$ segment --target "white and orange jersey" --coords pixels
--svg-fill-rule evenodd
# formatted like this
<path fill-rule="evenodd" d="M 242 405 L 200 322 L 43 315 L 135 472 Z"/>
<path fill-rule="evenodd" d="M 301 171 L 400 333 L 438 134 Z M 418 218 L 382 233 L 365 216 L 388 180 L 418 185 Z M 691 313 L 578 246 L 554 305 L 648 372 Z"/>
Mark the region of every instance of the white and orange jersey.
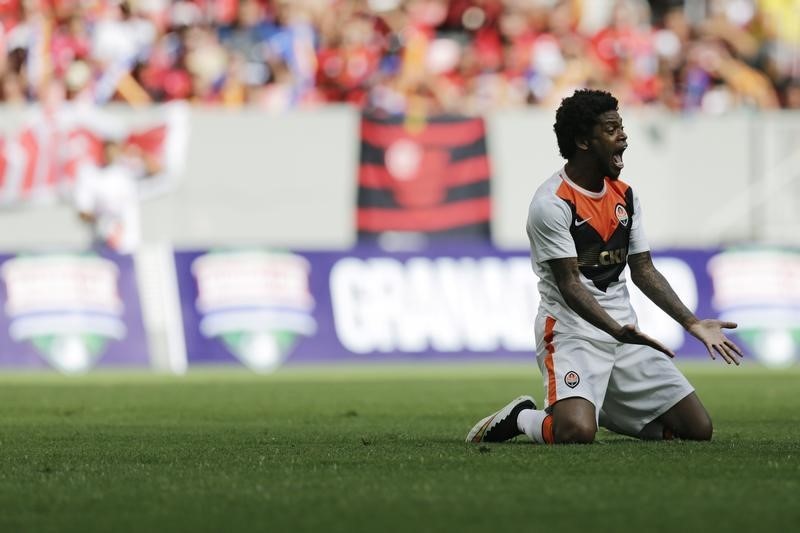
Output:
<path fill-rule="evenodd" d="M 611 336 L 584 320 L 565 303 L 547 261 L 573 257 L 577 258 L 581 281 L 613 319 L 622 324 L 635 324 L 637 319 L 631 305 L 624 272 L 628 255 L 648 251 L 649 247 L 641 223 L 641 212 L 638 199 L 631 188 L 623 182 L 606 179 L 602 190 L 596 193 L 582 188 L 570 180 L 562 168 L 543 183 L 536 191 L 530 204 L 527 225 L 533 270 L 539 278 L 538 288 L 541 296 L 537 321 L 542 323 L 549 317 L 555 319 L 555 332 L 572 334 L 601 341 L 616 342 Z"/>

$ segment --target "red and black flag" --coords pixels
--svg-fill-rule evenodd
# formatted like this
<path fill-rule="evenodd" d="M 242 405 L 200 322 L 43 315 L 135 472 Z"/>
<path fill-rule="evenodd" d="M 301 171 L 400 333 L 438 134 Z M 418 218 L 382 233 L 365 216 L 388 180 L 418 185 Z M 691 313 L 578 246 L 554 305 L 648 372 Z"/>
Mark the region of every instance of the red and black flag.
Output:
<path fill-rule="evenodd" d="M 361 138 L 357 227 L 361 236 L 375 236 L 387 232 L 417 232 L 433 235 L 488 238 L 490 215 L 490 167 L 487 154 L 484 123 L 482 119 L 448 116 L 429 117 L 425 122 L 409 125 L 403 117 L 380 119 L 364 116 L 361 123 Z"/>

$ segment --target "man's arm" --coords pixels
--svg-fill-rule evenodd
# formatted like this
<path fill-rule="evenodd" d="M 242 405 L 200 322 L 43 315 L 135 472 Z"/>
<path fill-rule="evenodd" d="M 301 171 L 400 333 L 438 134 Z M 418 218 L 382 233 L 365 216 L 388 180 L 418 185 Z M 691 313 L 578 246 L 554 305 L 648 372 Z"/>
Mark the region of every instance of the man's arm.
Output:
<path fill-rule="evenodd" d="M 717 352 L 728 364 L 732 362 L 739 365 L 739 358 L 744 355 L 739 348 L 722 333 L 722 328 L 736 328 L 738 324 L 709 319 L 700 320 L 683 304 L 668 282 L 653 264 L 650 251 L 629 255 L 628 260 L 632 281 L 646 296 L 690 333 L 704 343 L 713 360 Z"/>
<path fill-rule="evenodd" d="M 680 324 L 683 328 L 688 329 L 699 320 L 682 302 L 674 291 L 669 283 L 655 267 L 652 261 L 650 252 L 644 252 L 633 254 L 628 257 L 628 263 L 630 268 L 632 281 L 643 293 L 661 309 Z"/>
<path fill-rule="evenodd" d="M 91 213 L 84 211 L 78 211 L 78 215 L 81 221 L 86 222 L 84 223 L 93 224 L 96 220 L 96 216 L 92 213 Z"/>
<path fill-rule="evenodd" d="M 674 353 L 659 342 L 637 330 L 633 324 L 621 325 L 610 316 L 580 281 L 577 261 L 575 257 L 560 259 L 554 259 L 547 262 L 553 273 L 559 290 L 567 305 L 581 317 L 591 324 L 612 336 L 620 342 L 648 345 L 674 358 Z"/>

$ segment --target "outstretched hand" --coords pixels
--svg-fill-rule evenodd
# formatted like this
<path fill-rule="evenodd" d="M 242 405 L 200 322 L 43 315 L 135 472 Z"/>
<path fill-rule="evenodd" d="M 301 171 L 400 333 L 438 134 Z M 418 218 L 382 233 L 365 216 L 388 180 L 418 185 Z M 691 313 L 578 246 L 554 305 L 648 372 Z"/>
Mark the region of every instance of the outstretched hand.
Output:
<path fill-rule="evenodd" d="M 644 345 L 649 346 L 663 353 L 672 358 L 676 355 L 668 348 L 655 339 L 641 332 L 631 323 L 620 328 L 614 336 L 618 341 L 623 343 Z"/>
<path fill-rule="evenodd" d="M 687 328 L 688 331 L 705 345 L 711 358 L 715 360 L 718 353 L 728 365 L 732 363 L 739 365 L 741 359 L 744 355 L 741 349 L 734 343 L 727 338 L 722 331 L 723 328 L 730 329 L 736 328 L 737 324 L 732 322 L 728 322 L 712 319 L 700 320 Z"/>

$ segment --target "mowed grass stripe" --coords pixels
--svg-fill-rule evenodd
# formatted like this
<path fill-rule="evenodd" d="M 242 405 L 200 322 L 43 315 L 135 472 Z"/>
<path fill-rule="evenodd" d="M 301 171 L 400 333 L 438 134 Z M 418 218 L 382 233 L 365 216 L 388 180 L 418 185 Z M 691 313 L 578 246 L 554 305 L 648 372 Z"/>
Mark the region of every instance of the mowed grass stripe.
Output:
<path fill-rule="evenodd" d="M 196 372 L 184 377 L 113 374 L 68 378 L 57 376 L 3 375 L 0 384 L 0 531 L 409 531 L 549 530 L 554 531 L 774 531 L 794 529 L 800 518 L 797 496 L 800 492 L 800 372 L 776 372 L 752 368 L 684 367 L 715 420 L 715 440 L 711 443 L 643 443 L 602 431 L 595 446 L 537 447 L 519 440 L 505 445 L 475 446 L 462 443 L 471 424 L 518 394 L 528 392 L 541 401 L 541 378 L 533 365 L 498 366 L 474 365 L 468 367 L 290 368 L 271 376 L 256 376 L 240 372 Z"/>
<path fill-rule="evenodd" d="M 187 375 L 156 374 L 135 369 L 122 371 L 101 368 L 89 374 L 77 376 L 64 376 L 53 372 L 15 371 L 0 374 L 0 384 L 59 385 L 71 386 L 89 384 L 104 386 L 126 383 L 146 385 L 183 384 L 218 382 L 342 381 L 427 380 L 482 380 L 486 378 L 510 379 L 519 378 L 531 379 L 536 386 L 542 380 L 534 356 L 528 361 L 501 361 L 497 363 L 440 364 L 436 363 L 405 364 L 378 363 L 331 365 L 298 364 L 285 366 L 274 373 L 257 375 L 239 366 L 218 366 L 210 365 L 191 368 Z M 675 363 L 683 372 L 693 376 L 730 374 L 735 377 L 761 376 L 791 378 L 800 378 L 800 365 L 780 370 L 773 370 L 747 361 L 740 367 L 728 366 L 718 362 L 699 360 L 684 361 L 678 358 Z"/>

